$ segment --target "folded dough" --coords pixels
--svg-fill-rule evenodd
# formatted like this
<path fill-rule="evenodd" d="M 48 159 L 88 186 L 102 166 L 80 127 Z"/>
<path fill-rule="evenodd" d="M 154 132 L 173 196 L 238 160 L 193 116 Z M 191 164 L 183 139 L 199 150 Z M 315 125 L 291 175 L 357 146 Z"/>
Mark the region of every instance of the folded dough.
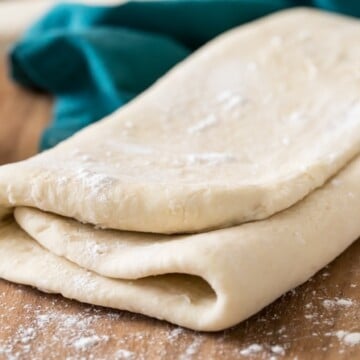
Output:
<path fill-rule="evenodd" d="M 178 66 L 150 89 L 130 104 L 99 123 L 88 128 L 51 150 L 26 161 L 0 168 L 0 213 L 3 219 L 0 228 L 0 277 L 86 302 L 142 313 L 194 329 L 214 331 L 234 325 L 262 308 L 286 291 L 303 282 L 339 254 L 360 235 L 360 224 L 356 216 L 360 209 L 360 148 L 359 49 L 355 45 L 360 36 L 360 26 L 357 21 L 315 11 L 302 9 L 282 12 L 232 31 L 216 39 Z M 193 235 L 183 233 L 219 228 L 256 219 L 264 220 Z M 123 230 L 144 231 L 149 233 L 129 232 Z"/>
<path fill-rule="evenodd" d="M 89 303 L 134 311 L 172 322 L 192 329 L 214 331 L 234 325 L 258 311 L 288 290 L 302 283 L 332 260 L 354 241 L 360 233 L 360 223 L 357 215 L 360 211 L 360 156 L 330 182 L 291 208 L 265 220 L 201 234 L 170 236 L 103 230 L 68 219 L 29 208 L 19 208 L 14 212 L 17 223 L 9 219 L 0 229 L 0 276 L 11 281 L 32 285 L 48 292 L 60 293 L 67 297 Z"/>
<path fill-rule="evenodd" d="M 213 41 L 174 69 L 144 94 L 105 120 L 88 128 L 51 151 L 43 153 L 24 163 L 4 167 L 0 172 L 0 206 L 29 206 L 107 228 L 158 233 L 183 233 L 219 228 L 267 217 L 292 205 L 322 184 L 360 151 L 360 83 L 359 76 L 360 48 L 356 45 L 360 37 L 360 26 L 358 21 L 309 10 L 293 10 L 280 13 L 229 32 Z"/>

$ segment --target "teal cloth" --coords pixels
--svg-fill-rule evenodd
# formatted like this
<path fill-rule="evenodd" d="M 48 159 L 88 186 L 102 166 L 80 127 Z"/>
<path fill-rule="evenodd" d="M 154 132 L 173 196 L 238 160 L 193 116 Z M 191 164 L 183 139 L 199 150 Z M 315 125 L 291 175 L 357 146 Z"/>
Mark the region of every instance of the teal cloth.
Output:
<path fill-rule="evenodd" d="M 24 86 L 51 93 L 55 98 L 52 122 L 44 132 L 41 140 L 40 149 L 44 150 L 53 146 L 87 125 L 100 119 L 126 103 L 143 91 L 173 66 L 216 35 L 231 28 L 278 10 L 295 6 L 314 6 L 360 17 L 360 2 L 352 0 L 166 0 L 149 1 L 145 0 L 131 2 L 111 7 L 98 6 L 94 7 L 77 4 L 59 4 L 34 25 L 12 49 L 10 53 L 11 74 L 13 79 Z"/>

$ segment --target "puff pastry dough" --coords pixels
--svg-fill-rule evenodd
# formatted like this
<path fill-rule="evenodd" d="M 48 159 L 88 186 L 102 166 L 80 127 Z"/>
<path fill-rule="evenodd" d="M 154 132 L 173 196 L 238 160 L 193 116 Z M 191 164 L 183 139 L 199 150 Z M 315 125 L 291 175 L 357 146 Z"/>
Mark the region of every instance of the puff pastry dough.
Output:
<path fill-rule="evenodd" d="M 16 282 L 27 284 L 85 302 L 138 312 L 198 330 L 219 330 L 235 324 L 255 313 L 285 292 L 303 282 L 338 255 L 360 235 L 360 224 L 357 216 L 360 212 L 360 85 L 360 25 L 358 21 L 312 10 L 299 9 L 281 12 L 229 32 L 214 40 L 171 71 L 137 99 L 102 121 L 84 130 L 55 148 L 20 163 L 0 167 L 0 211 L 3 219 L 0 226 L 0 277 Z"/>

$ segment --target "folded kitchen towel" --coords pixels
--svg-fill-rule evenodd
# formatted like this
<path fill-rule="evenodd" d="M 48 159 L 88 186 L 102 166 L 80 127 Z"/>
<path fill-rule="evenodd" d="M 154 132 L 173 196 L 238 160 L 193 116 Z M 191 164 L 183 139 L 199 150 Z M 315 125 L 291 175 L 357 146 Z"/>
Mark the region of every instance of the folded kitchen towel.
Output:
<path fill-rule="evenodd" d="M 158 0 L 156 1 L 137 1 L 120 4 L 116 6 L 89 6 L 78 4 L 62 4 L 55 7 L 31 28 L 13 48 L 10 55 L 12 77 L 22 85 L 43 90 L 55 95 L 55 105 L 53 113 L 53 120 L 42 136 L 40 147 L 42 150 L 52 147 L 78 130 L 107 115 L 133 98 L 144 90 L 173 66 L 210 39 L 228 29 L 280 9 L 300 5 L 311 5 L 355 15 L 360 15 L 360 3 L 352 1 L 320 0 L 314 1 L 296 0 Z"/>

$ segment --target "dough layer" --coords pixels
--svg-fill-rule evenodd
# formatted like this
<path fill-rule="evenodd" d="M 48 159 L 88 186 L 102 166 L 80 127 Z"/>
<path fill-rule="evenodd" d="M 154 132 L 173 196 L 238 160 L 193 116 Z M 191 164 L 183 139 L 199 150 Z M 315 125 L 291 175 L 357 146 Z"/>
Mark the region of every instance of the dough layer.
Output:
<path fill-rule="evenodd" d="M 360 25 L 357 21 L 316 11 L 301 9 L 281 12 L 226 33 L 210 43 L 175 68 L 137 99 L 99 123 L 89 127 L 55 148 L 22 163 L 0 168 L 0 206 L 29 206 L 106 228 L 167 234 L 205 231 L 265 218 L 294 204 L 331 177 L 360 151 L 360 79 L 357 75 L 360 64 Z"/>

